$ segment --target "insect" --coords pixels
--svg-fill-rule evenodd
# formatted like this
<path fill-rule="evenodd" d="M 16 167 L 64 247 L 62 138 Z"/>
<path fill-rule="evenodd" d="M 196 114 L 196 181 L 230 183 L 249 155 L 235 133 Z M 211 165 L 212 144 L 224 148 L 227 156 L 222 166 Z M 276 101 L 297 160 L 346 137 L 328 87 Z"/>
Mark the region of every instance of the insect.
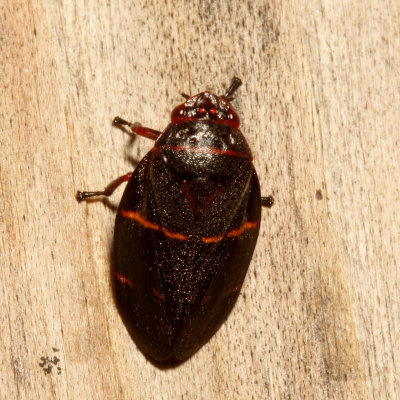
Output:
<path fill-rule="evenodd" d="M 162 132 L 132 124 L 118 117 L 113 120 L 113 126 L 128 127 L 132 133 L 155 140 L 154 146 L 138 165 L 134 172 L 120 177 L 107 186 L 103 191 L 76 193 L 79 201 L 95 196 L 110 196 L 121 183 L 129 181 L 118 208 L 115 226 L 113 256 L 113 278 L 116 303 L 127 329 L 141 351 L 153 362 L 176 365 L 187 359 L 211 338 L 230 313 L 238 296 L 256 244 L 261 220 L 261 206 L 272 207 L 273 197 L 261 197 L 258 178 L 252 163 L 252 155 L 247 143 L 239 129 L 239 117 L 230 103 L 242 81 L 235 77 L 223 97 L 206 91 L 194 96 L 183 95 L 187 100 L 172 111 L 170 125 Z"/>

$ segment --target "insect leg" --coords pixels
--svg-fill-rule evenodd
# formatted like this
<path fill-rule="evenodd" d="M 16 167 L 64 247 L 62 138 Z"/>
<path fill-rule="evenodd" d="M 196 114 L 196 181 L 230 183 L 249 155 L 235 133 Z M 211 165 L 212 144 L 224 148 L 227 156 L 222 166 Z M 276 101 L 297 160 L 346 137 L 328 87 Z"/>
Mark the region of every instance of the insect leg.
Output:
<path fill-rule="evenodd" d="M 113 120 L 112 124 L 117 127 L 125 126 L 129 127 L 132 133 L 145 137 L 152 140 L 156 140 L 159 136 L 161 132 L 146 127 L 138 126 L 123 119 L 117 116 Z"/>
<path fill-rule="evenodd" d="M 262 206 L 270 208 L 272 207 L 274 203 L 274 199 L 273 196 L 268 196 L 266 197 L 261 197 L 261 202 Z"/>
<path fill-rule="evenodd" d="M 234 99 L 233 95 L 236 91 L 242 84 L 242 81 L 237 77 L 233 77 L 231 84 L 226 93 L 222 97 L 229 101 Z"/>
<path fill-rule="evenodd" d="M 98 196 L 109 196 L 116 190 L 118 186 L 124 182 L 128 182 L 132 175 L 132 171 L 128 173 L 119 177 L 106 186 L 104 190 L 102 191 L 84 192 L 78 191 L 76 195 L 76 198 L 79 202 L 88 198 Z"/>

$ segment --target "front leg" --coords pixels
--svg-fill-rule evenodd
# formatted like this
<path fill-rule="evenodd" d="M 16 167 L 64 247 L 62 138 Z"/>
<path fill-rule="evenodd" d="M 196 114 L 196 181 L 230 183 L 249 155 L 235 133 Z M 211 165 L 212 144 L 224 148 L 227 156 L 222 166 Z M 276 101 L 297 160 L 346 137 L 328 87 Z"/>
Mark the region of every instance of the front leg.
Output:
<path fill-rule="evenodd" d="M 131 133 L 132 133 L 145 137 L 152 140 L 155 140 L 160 136 L 161 132 L 154 130 L 150 128 L 140 126 L 136 126 L 136 124 L 131 123 L 117 116 L 113 120 L 112 124 L 117 127 L 126 126 L 130 127 Z"/>

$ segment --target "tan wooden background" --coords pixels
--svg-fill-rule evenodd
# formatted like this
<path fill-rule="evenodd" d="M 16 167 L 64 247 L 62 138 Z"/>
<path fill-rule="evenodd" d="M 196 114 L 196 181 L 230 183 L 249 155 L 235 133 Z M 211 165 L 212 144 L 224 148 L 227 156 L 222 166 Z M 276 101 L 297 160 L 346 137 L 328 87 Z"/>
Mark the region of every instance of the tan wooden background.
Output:
<path fill-rule="evenodd" d="M 1 128 L 0 215 L 1 224 L 0 355 L 0 399 L 400 399 L 400 234 L 400 2 L 395 0 L 205 1 L 29 1 L 16 0 L 0 2 L 0 124 Z M 167 125 L 171 108 L 182 100 L 180 92 L 196 93 L 209 88 L 221 94 L 235 74 L 244 80 L 235 105 L 242 118 L 242 128 L 252 148 L 264 195 L 273 194 L 276 202 L 272 210 L 264 210 L 259 240 L 239 301 L 227 322 L 205 347 L 177 369 L 162 371 L 147 362 L 128 335 L 115 308 L 110 285 L 110 251 L 115 211 L 122 189 L 106 203 L 77 204 L 73 194 L 79 189 L 100 189 L 110 180 L 132 169 L 132 160 L 140 160 L 153 144 L 144 137 L 133 141 L 110 124 L 115 114 L 160 130 Z"/>

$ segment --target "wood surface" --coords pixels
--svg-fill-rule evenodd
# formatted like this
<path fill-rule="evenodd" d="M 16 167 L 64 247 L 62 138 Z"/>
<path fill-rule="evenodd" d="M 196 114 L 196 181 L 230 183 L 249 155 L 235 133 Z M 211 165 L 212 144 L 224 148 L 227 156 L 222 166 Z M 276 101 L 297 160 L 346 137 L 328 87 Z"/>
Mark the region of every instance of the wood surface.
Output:
<path fill-rule="evenodd" d="M 1 331 L 0 399 L 400 399 L 400 234 L 400 2 L 387 0 L 211 1 L 13 1 L 0 2 L 0 106 L 1 147 L 0 194 Z M 263 211 L 260 235 L 251 266 L 235 309 L 217 334 L 193 357 L 176 369 L 160 370 L 147 362 L 127 333 L 115 306 L 110 281 L 110 258 L 115 210 L 123 189 L 119 189 L 108 202 L 76 203 L 75 192 L 81 189 L 101 189 L 114 178 L 129 171 L 152 148 L 152 142 L 142 137 L 133 140 L 110 124 L 116 114 L 161 131 L 167 125 L 171 108 L 182 101 L 181 92 L 195 94 L 208 88 L 221 94 L 235 74 L 244 81 L 234 104 L 241 117 L 242 127 L 253 153 L 264 196 L 274 194 L 275 206 Z"/>

